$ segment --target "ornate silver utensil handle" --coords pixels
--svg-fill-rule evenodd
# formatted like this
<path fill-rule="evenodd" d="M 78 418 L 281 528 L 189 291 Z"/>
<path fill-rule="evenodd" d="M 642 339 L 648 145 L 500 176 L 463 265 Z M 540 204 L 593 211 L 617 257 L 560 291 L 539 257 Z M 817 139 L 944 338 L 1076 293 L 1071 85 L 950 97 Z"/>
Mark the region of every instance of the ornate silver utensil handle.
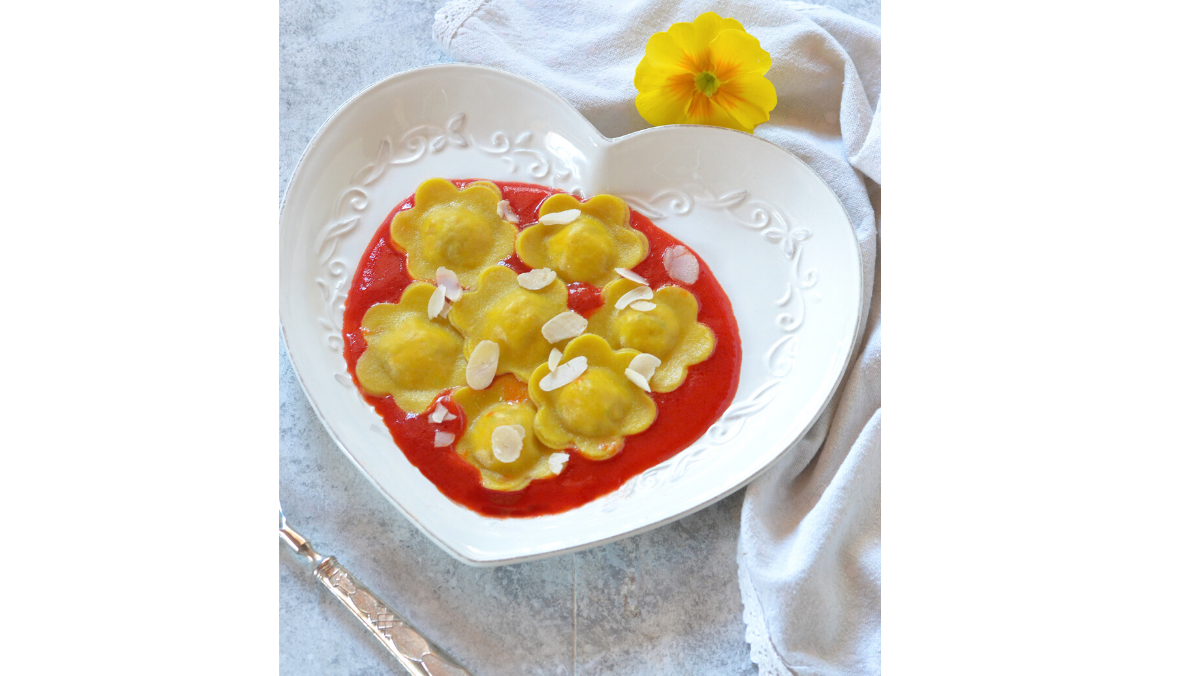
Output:
<path fill-rule="evenodd" d="M 333 557 L 324 557 L 315 551 L 305 538 L 287 526 L 286 520 L 280 509 L 280 537 L 291 549 L 309 562 L 314 574 L 333 595 L 340 600 L 404 667 L 411 676 L 472 676 L 463 666 L 427 639 L 355 578 Z"/>

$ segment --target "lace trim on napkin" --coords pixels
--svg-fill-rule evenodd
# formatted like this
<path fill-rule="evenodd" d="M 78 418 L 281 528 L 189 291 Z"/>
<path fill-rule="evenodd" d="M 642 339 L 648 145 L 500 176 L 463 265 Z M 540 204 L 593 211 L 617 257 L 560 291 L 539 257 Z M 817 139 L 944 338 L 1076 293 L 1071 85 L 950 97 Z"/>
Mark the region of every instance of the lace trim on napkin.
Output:
<path fill-rule="evenodd" d="M 433 25 L 433 36 L 442 48 L 448 52 L 452 40 L 465 21 L 478 11 L 487 0 L 451 0 L 435 13 Z"/>
<path fill-rule="evenodd" d="M 746 640 L 750 647 L 751 661 L 757 665 L 759 676 L 794 676 L 794 672 L 786 666 L 772 644 L 766 627 L 763 610 L 744 563 L 740 550 L 736 558 L 737 562 L 738 578 L 743 604 L 743 619 L 746 626 Z"/>

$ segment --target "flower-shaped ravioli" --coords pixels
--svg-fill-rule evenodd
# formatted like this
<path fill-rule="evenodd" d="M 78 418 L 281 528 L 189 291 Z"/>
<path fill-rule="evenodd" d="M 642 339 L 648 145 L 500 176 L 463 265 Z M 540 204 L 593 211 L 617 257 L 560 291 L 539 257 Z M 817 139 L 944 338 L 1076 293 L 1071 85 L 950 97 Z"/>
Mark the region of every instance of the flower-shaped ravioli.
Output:
<path fill-rule="evenodd" d="M 532 268 L 552 268 L 567 282 L 586 282 L 600 287 L 616 278 L 615 267 L 632 268 L 645 259 L 649 250 L 648 240 L 644 234 L 630 227 L 630 211 L 624 201 L 611 195 L 598 195 L 582 203 L 568 193 L 554 194 L 544 201 L 539 210 L 539 217 L 579 209 L 580 215 L 568 223 L 551 225 L 540 223 L 525 228 L 517 238 L 516 249 L 521 259 Z"/>
<path fill-rule="evenodd" d="M 628 348 L 654 355 L 662 362 L 648 382 L 654 392 L 669 392 L 679 387 L 687 375 L 688 367 L 706 360 L 715 348 L 715 335 L 710 328 L 697 322 L 698 305 L 694 295 L 682 288 L 668 285 L 657 289 L 648 301 L 654 305 L 653 309 L 641 310 L 642 305 L 636 302 L 618 310 L 615 305 L 627 293 L 642 285 L 622 278 L 607 285 L 602 292 L 604 305 L 589 318 L 588 332 L 604 337 L 615 349 Z"/>
<path fill-rule="evenodd" d="M 536 434 L 547 447 L 558 449 L 573 446 L 589 459 L 600 460 L 613 456 L 623 448 L 625 437 L 645 431 L 657 417 L 657 405 L 645 392 L 627 378 L 625 371 L 639 352 L 629 349 L 614 351 L 604 339 L 592 334 L 584 334 L 572 340 L 565 349 L 559 369 L 565 368 L 566 363 L 581 356 L 587 359 L 587 369 L 574 380 L 547 393 L 540 386 L 541 379 L 550 374 L 549 364 L 542 364 L 533 372 L 528 392 L 538 408 L 534 424 Z"/>
<path fill-rule="evenodd" d="M 391 395 L 400 408 L 410 414 L 425 411 L 436 397 L 447 388 L 465 385 L 466 358 L 463 353 L 463 339 L 444 318 L 428 319 L 428 302 L 436 287 L 426 283 L 412 283 L 405 290 L 398 304 L 380 303 L 368 309 L 362 320 L 362 331 L 368 345 L 356 364 L 356 376 L 365 393 L 377 396 Z"/>
<path fill-rule="evenodd" d="M 482 270 L 508 257 L 514 250 L 516 227 L 497 214 L 497 205 L 503 197 L 499 187 L 489 181 L 478 181 L 465 186 L 461 191 L 445 179 L 433 178 L 425 181 L 417 188 L 413 207 L 396 214 L 391 223 L 391 238 L 393 243 L 407 252 L 408 272 L 416 279 L 433 280 L 438 267 L 444 267 L 455 272 L 463 286 L 474 286 Z"/>
<path fill-rule="evenodd" d="M 463 294 L 462 298 L 452 306 L 449 316 L 451 323 L 466 336 L 465 352 L 468 356 L 483 339 L 498 343 L 500 351 L 497 374 L 513 373 L 523 380 L 528 381 L 531 371 L 546 360 L 553 347 L 542 334 L 542 328 L 550 319 L 567 310 L 568 292 L 565 284 L 557 279 L 541 289 L 531 290 L 519 286 L 516 272 L 504 266 L 493 266 L 482 273 L 476 290 Z"/>
<path fill-rule="evenodd" d="M 466 417 L 466 428 L 456 444 L 456 450 L 461 457 L 479 469 L 484 487 L 492 490 L 513 491 L 522 489 L 534 479 L 546 478 L 554 475 L 549 463 L 549 457 L 553 451 L 540 442 L 534 433 L 534 420 L 536 409 L 529 399 L 526 386 L 512 375 L 505 375 L 495 379 L 488 388 L 478 391 L 466 388 L 457 391 L 451 396 L 462 407 Z M 493 432 L 501 425 L 518 426 L 525 430 L 522 447 L 519 456 L 511 462 L 502 462 L 493 452 Z"/>

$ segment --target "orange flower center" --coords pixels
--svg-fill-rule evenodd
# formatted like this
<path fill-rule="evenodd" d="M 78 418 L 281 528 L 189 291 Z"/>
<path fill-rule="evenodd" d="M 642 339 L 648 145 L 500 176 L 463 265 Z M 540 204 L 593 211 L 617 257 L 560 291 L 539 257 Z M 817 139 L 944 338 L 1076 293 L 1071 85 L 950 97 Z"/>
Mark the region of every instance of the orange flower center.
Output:
<path fill-rule="evenodd" d="M 703 71 L 695 75 L 695 85 L 697 89 L 707 97 L 711 97 L 718 91 L 721 83 L 713 73 L 708 71 Z"/>

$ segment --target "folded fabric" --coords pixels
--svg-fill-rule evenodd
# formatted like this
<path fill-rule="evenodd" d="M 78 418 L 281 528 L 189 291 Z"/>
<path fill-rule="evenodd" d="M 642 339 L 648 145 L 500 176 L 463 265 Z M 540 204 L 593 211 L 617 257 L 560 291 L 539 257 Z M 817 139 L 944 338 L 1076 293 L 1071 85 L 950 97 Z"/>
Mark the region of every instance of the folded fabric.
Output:
<path fill-rule="evenodd" d="M 434 37 L 454 59 L 501 68 L 546 84 L 577 107 L 603 133 L 613 138 L 648 127 L 634 106 L 633 75 L 650 35 L 709 11 L 739 20 L 773 57 L 768 77 L 777 89 L 778 106 L 754 133 L 794 153 L 817 171 L 841 199 L 853 223 L 863 259 L 865 336 L 836 397 L 807 434 L 775 466 L 750 485 L 744 498 L 738 556 L 740 585 L 751 655 L 761 674 L 872 674 L 880 672 L 880 302 L 877 284 L 877 217 L 869 196 L 869 186 L 881 183 L 880 29 L 823 6 L 767 0 L 542 3 L 529 0 L 453 0 L 435 16 Z"/>

